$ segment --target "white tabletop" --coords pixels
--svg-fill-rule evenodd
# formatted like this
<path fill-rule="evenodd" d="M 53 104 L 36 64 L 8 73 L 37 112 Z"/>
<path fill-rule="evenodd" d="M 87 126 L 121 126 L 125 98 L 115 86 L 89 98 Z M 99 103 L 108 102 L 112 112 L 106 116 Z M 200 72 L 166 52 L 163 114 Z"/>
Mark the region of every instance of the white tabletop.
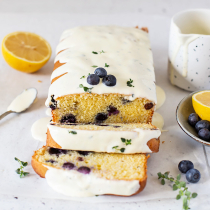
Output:
<path fill-rule="evenodd" d="M 32 139 L 30 132 L 30 128 L 33 121 L 45 116 L 45 111 L 44 102 L 46 98 L 50 82 L 50 75 L 52 71 L 55 49 L 62 31 L 67 28 L 80 25 L 109 24 L 118 24 L 128 26 L 148 26 L 150 31 L 150 35 L 154 57 L 154 62 L 157 84 L 164 88 L 166 92 L 167 98 L 165 105 L 158 112 L 164 116 L 166 125 L 164 128 L 169 130 L 168 134 L 163 134 L 162 141 L 168 141 L 161 145 L 160 154 L 154 154 L 149 162 L 151 170 L 155 157 L 161 157 L 165 155 L 165 159 L 158 165 L 153 167 L 159 167 L 161 172 L 166 169 L 177 173 L 177 162 L 167 163 L 167 159 L 170 153 L 168 148 L 172 147 L 182 152 L 179 139 L 186 139 L 185 147 L 189 146 L 188 151 L 177 159 L 181 161 L 184 158 L 190 158 L 195 156 L 202 161 L 203 159 L 202 146 L 190 140 L 179 128 L 175 120 L 175 108 L 179 101 L 188 93 L 170 85 L 167 76 L 167 60 L 168 36 L 170 23 L 170 19 L 174 13 L 184 9 L 193 8 L 210 8 L 210 1 L 200 0 L 171 1 L 159 0 L 142 1 L 138 0 L 100 0 L 100 2 L 96 0 L 81 0 L 73 1 L 65 0 L 61 1 L 49 0 L 42 1 L 16 0 L 11 1 L 5 0 L 0 2 L 0 40 L 10 32 L 23 30 L 34 32 L 44 37 L 50 42 L 53 52 L 52 56 L 49 62 L 37 73 L 28 75 L 11 69 L 0 55 L 0 113 L 4 112 L 13 98 L 24 89 L 30 87 L 36 87 L 39 93 L 37 103 L 27 112 L 20 115 L 13 115 L 9 116 L 0 122 L 0 132 L 1 146 L 3 151 L 0 154 L 0 173 L 4 173 L 4 163 L 11 164 L 9 173 L 13 173 L 17 166 L 13 159 L 14 155 L 26 161 L 30 161 L 30 157 L 33 152 L 29 147 L 35 150 L 40 147 L 39 143 Z M 5 192 L 0 189 L 0 209 L 19 209 L 23 210 L 28 209 L 73 209 L 77 210 L 98 209 L 102 210 L 109 209 L 146 209 L 154 209 L 159 210 L 174 209 L 181 209 L 182 201 L 176 201 L 175 197 L 166 195 L 159 198 L 157 196 L 149 200 L 130 202 L 121 202 L 89 203 L 78 201 L 34 197 L 30 194 L 18 193 L 15 186 L 14 180 L 10 180 L 9 174 L 6 182 L 11 184 Z M 203 187 L 204 193 L 196 199 L 191 202 L 192 209 L 210 209 L 208 186 L 207 188 Z M 167 188 L 172 191 L 167 185 L 163 188 L 157 182 L 155 186 L 157 191 Z M 19 187 L 25 189 L 26 179 L 22 179 L 20 184 L 18 179 Z M 167 168 L 163 168 L 165 160 Z M 152 180 L 153 173 L 150 176 L 149 180 Z M 5 153 L 6 150 L 11 151 L 11 153 Z M 177 94 L 174 97 L 170 94 Z M 39 79 L 43 83 L 38 83 Z M 196 163 L 198 167 L 202 165 Z M 194 185 L 199 188 L 199 184 Z M 7 185 L 2 187 L 7 189 Z"/>

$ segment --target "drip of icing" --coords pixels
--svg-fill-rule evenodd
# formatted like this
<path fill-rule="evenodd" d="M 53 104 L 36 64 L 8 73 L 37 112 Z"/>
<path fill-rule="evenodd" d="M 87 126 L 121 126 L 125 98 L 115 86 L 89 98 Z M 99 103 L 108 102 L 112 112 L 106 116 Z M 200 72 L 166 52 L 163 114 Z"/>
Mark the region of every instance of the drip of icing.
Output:
<path fill-rule="evenodd" d="M 152 119 L 152 124 L 158 128 L 162 131 L 164 124 L 164 120 L 161 114 L 160 114 L 156 112 L 155 111 Z"/>
<path fill-rule="evenodd" d="M 65 73 L 67 73 L 51 84 L 49 89 L 48 98 L 46 102 L 46 106 L 49 106 L 51 95 L 54 95 L 55 99 L 61 96 L 78 93 L 79 94 L 84 93 L 83 88 L 79 88 L 80 84 L 91 89 L 93 87 L 92 92 L 97 94 L 114 93 L 124 94 L 130 96 L 129 100 L 133 100 L 139 97 L 146 98 L 156 103 L 155 78 L 152 55 L 148 34 L 141 30 L 134 28 L 111 26 L 96 26 L 86 27 L 79 27 L 68 30 L 63 33 L 61 40 L 57 48 L 57 53 L 60 52 L 55 58 L 55 62 L 65 63 L 65 64 L 57 68 L 52 74 L 51 80 Z M 92 86 L 87 83 L 86 78 L 80 79 L 81 77 L 86 76 L 90 73 L 94 73 L 95 65 L 99 67 L 104 67 L 108 73 L 113 75 L 117 78 L 117 83 L 115 86 L 111 87 L 104 85 L 101 80 L 98 85 Z M 133 81 L 133 87 L 127 86 L 127 81 L 131 78 Z M 106 62 L 110 67 L 105 67 Z M 97 52 L 98 54 L 91 53 L 93 51 Z M 104 53 L 99 53 L 103 50 Z"/>
<path fill-rule="evenodd" d="M 160 108 L 164 103 L 166 98 L 165 92 L 161 87 L 156 85 L 156 89 L 157 99 L 156 110 Z"/>
<path fill-rule="evenodd" d="M 158 138 L 161 134 L 161 130 L 157 130 L 143 129 L 137 128 L 130 131 L 123 131 L 99 130 L 77 130 L 75 125 L 75 129 L 68 129 L 66 128 L 48 124 L 48 128 L 53 139 L 57 143 L 64 149 L 79 150 L 89 151 L 104 152 L 117 152 L 112 148 L 116 146 L 120 148 L 125 148 L 124 154 L 139 153 L 139 152 L 144 153 L 151 153 L 151 151 L 147 144 L 148 141 L 154 138 Z M 126 146 L 121 140 L 121 138 L 131 139 L 131 145 Z M 75 131 L 78 133 L 74 135 L 68 132 L 71 131 Z"/>
<path fill-rule="evenodd" d="M 80 197 L 86 197 L 98 195 L 108 194 L 125 195 L 129 196 L 135 193 L 139 190 L 140 186 L 139 181 L 137 180 L 128 181 L 122 180 L 108 180 L 104 178 L 100 178 L 98 177 L 92 172 L 89 174 L 84 174 L 80 173 L 75 170 L 66 170 L 58 169 L 50 167 L 46 167 L 49 169 L 46 173 L 45 177 L 49 186 L 55 190 L 55 191 L 63 194 L 67 196 Z"/>
<path fill-rule="evenodd" d="M 40 119 L 36 121 L 35 121 L 31 128 L 32 137 L 37 140 L 42 141 L 46 141 L 47 135 L 46 133 L 47 129 L 47 125 L 51 119 L 51 117 L 45 117 Z"/>
<path fill-rule="evenodd" d="M 7 109 L 7 111 L 11 111 L 10 110 L 17 112 L 21 112 L 28 108 L 34 101 L 36 98 L 37 94 L 37 90 L 34 88 L 28 88 L 30 89 L 26 89 L 14 99 Z"/>
<path fill-rule="evenodd" d="M 47 108 L 46 113 L 47 116 L 52 116 L 51 113 L 51 108 Z"/>

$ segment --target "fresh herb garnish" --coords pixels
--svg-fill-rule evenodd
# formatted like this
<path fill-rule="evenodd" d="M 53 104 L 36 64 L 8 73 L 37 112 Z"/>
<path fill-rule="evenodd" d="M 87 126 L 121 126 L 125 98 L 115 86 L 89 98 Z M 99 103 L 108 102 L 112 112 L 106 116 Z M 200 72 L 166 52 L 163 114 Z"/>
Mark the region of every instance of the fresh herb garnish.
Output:
<path fill-rule="evenodd" d="M 165 179 L 170 181 L 174 183 L 173 186 L 173 191 L 175 191 L 179 189 L 179 192 L 176 198 L 178 200 L 182 198 L 183 200 L 183 209 L 186 210 L 190 209 L 189 207 L 189 203 L 191 198 L 195 198 L 197 197 L 197 193 L 191 193 L 186 186 L 186 182 L 182 181 L 180 181 L 182 175 L 178 174 L 175 180 L 173 177 L 169 177 L 169 173 L 171 172 L 165 172 L 163 175 L 160 171 L 157 175 L 158 175 L 158 179 L 161 179 L 161 184 L 164 185 L 165 185 Z"/>
<path fill-rule="evenodd" d="M 127 86 L 131 87 L 135 87 L 132 85 L 133 81 L 134 80 L 129 79 L 131 80 L 127 81 Z"/>
<path fill-rule="evenodd" d="M 114 149 L 117 151 L 119 151 L 123 153 L 125 150 L 125 148 L 123 148 L 119 149 L 119 146 L 115 146 L 111 148 Z"/>
<path fill-rule="evenodd" d="M 75 131 L 69 131 L 69 133 L 74 134 L 74 135 L 78 133 Z"/>
<path fill-rule="evenodd" d="M 120 138 L 122 139 L 121 140 L 124 144 L 125 142 L 126 147 L 128 145 L 131 145 L 131 139 Z M 119 149 L 119 146 L 115 146 L 111 148 L 114 149 L 117 151 L 124 152 L 125 150 L 125 148 L 123 148 Z"/>
<path fill-rule="evenodd" d="M 103 51 L 104 50 L 100 51 L 100 55 L 102 53 L 106 53 Z"/>
<path fill-rule="evenodd" d="M 18 174 L 20 174 L 20 178 L 22 178 L 29 174 L 29 172 L 25 172 L 24 173 L 23 168 L 27 166 L 29 164 L 26 162 L 20 161 L 19 159 L 15 157 L 14 159 L 19 162 L 20 166 L 21 167 L 17 169 L 16 172 Z"/>
<path fill-rule="evenodd" d="M 105 62 L 105 67 L 109 67 L 110 66 L 106 63 Z"/>
<path fill-rule="evenodd" d="M 120 151 L 123 153 L 125 150 L 125 148 L 121 148 Z"/>
<path fill-rule="evenodd" d="M 98 52 L 92 51 L 93 54 L 98 54 Z"/>
<path fill-rule="evenodd" d="M 122 139 L 121 140 L 124 144 L 125 142 L 126 147 L 128 145 L 131 145 L 131 139 L 120 138 Z"/>
<path fill-rule="evenodd" d="M 90 93 L 91 93 L 91 91 L 93 88 L 94 87 L 90 88 L 86 87 L 81 84 L 79 86 L 81 89 L 82 87 L 84 91 Z"/>
<path fill-rule="evenodd" d="M 90 66 L 95 68 L 99 66 L 94 65 L 92 66 Z"/>
<path fill-rule="evenodd" d="M 84 74 L 80 79 L 82 79 L 86 77 Z M 91 74 L 89 73 L 88 73 L 87 77 Z"/>

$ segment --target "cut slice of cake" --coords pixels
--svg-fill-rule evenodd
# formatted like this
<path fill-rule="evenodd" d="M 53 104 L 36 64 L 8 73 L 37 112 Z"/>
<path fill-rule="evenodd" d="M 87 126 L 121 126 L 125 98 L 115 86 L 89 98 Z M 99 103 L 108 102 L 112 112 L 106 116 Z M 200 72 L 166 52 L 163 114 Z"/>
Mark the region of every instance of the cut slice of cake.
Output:
<path fill-rule="evenodd" d="M 52 114 L 53 122 L 62 124 L 75 123 L 151 123 L 156 103 L 156 95 L 155 78 L 151 48 L 148 33 L 143 30 L 137 28 L 113 26 L 84 26 L 70 29 L 64 32 L 56 51 L 57 55 L 55 59 L 54 70 L 51 77 L 52 83 L 49 89 L 48 98 L 45 105 L 52 109 Z"/>
<path fill-rule="evenodd" d="M 44 178 L 46 178 L 49 185 L 56 191 L 65 195 L 81 197 L 98 195 L 109 194 L 125 196 L 130 196 L 138 193 L 143 190 L 146 184 L 147 176 L 147 162 L 148 156 L 141 154 L 126 155 L 124 154 L 115 154 L 73 151 L 57 149 L 48 147 L 44 147 L 34 152 L 35 153 L 32 158 L 32 166 L 37 174 Z"/>
<path fill-rule="evenodd" d="M 86 125 L 82 124 L 56 125 L 57 124 L 48 123 L 47 140 L 47 146 L 52 147 L 64 149 L 74 150 L 89 151 L 99 152 L 118 153 L 130 154 L 137 153 L 150 153 L 159 151 L 159 138 L 161 134 L 160 130 L 154 126 L 150 124 L 142 124 L 138 123 L 134 124 L 90 124 Z"/>

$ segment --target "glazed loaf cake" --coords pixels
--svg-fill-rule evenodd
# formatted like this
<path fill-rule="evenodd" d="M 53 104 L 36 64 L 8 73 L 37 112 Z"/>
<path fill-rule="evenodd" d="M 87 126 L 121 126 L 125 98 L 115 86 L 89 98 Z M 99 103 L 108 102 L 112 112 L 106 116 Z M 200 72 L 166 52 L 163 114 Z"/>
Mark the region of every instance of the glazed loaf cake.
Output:
<path fill-rule="evenodd" d="M 150 124 L 143 124 L 139 123 L 133 124 L 90 124 L 86 125 L 82 124 L 56 125 L 56 124 L 49 123 L 47 133 L 47 146 L 57 148 L 73 150 L 90 151 L 98 152 L 119 153 L 129 154 L 138 153 L 150 153 L 159 151 L 159 136 L 161 135 L 161 131 L 154 126 Z"/>
<path fill-rule="evenodd" d="M 148 33 L 144 30 L 135 28 L 112 26 L 84 26 L 70 29 L 66 31 L 62 34 L 61 39 L 56 51 L 57 54 L 55 59 L 54 70 L 51 77 L 51 84 L 46 102 L 46 105 L 52 109 L 52 114 L 53 122 L 62 124 L 75 123 L 147 123 L 151 122 L 156 103 L 156 95 L 155 78 L 152 55 Z"/>
<path fill-rule="evenodd" d="M 37 174 L 44 178 L 46 178 L 49 185 L 56 191 L 68 196 L 77 196 L 81 197 L 108 194 L 126 196 L 130 196 L 138 193 L 143 190 L 146 184 L 147 176 L 147 162 L 148 156 L 141 154 L 126 155 L 120 154 L 96 153 L 92 152 L 63 150 L 47 147 L 43 147 L 35 152 L 32 158 L 32 166 Z"/>

